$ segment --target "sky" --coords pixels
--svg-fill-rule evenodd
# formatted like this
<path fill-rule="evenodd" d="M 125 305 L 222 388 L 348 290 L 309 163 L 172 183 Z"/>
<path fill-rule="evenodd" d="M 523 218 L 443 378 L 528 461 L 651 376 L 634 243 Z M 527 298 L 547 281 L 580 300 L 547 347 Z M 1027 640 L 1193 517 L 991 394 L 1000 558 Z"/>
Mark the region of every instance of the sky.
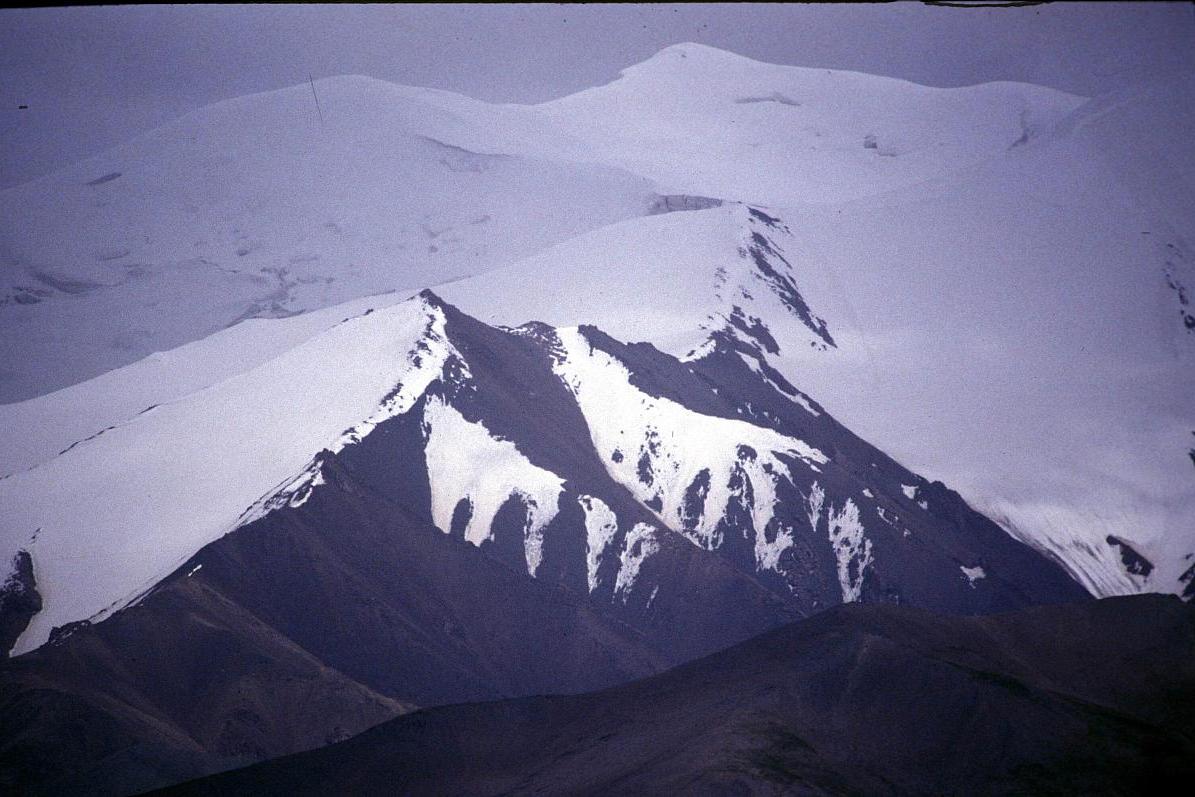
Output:
<path fill-rule="evenodd" d="M 730 4 L 552 5 L 386 5 L 120 6 L 0 10 L 0 188 L 18 184 L 126 140 L 200 106 L 226 98 L 293 85 L 314 77 L 358 73 L 406 84 L 447 89 L 492 102 L 536 103 L 614 80 L 622 68 L 640 62 L 668 45 L 692 40 L 772 63 L 845 69 L 898 77 L 933 86 L 959 86 L 1001 79 L 1034 82 L 1090 96 L 1155 73 L 1192 68 L 1195 57 L 1195 15 L 1191 4 L 1064 3 L 1022 8 L 953 8 L 903 2 L 879 5 Z"/>

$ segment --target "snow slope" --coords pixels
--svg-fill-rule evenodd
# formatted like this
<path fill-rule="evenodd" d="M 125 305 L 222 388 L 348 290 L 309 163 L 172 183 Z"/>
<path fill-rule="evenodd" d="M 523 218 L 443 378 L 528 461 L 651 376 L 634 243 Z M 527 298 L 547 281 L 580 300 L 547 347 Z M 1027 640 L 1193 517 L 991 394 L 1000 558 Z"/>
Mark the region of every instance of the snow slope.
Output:
<path fill-rule="evenodd" d="M 481 424 L 468 421 L 455 409 L 438 397 L 428 402 L 423 420 L 427 441 L 426 454 L 432 501 L 432 517 L 437 527 L 446 532 L 452 531 L 454 510 L 463 501 L 468 507 L 468 519 L 463 530 L 463 538 L 476 546 L 492 538 L 493 521 L 503 504 L 514 494 L 524 501 L 528 511 L 525 533 L 525 557 L 528 574 L 534 577 L 542 558 L 542 531 L 556 514 L 563 485 L 562 478 L 530 463 L 511 441 L 496 438 Z"/>
<path fill-rule="evenodd" d="M 30 552 L 44 605 L 15 646 L 16 654 L 44 644 L 52 627 L 117 610 L 159 581 L 204 545 L 240 525 L 281 490 L 285 499 L 302 500 L 301 487 L 317 475 L 306 470 L 313 456 L 324 448 L 335 450 L 351 438 L 351 431 L 408 409 L 451 352 L 442 341 L 442 316 L 419 299 L 352 318 L 250 369 L 144 413 L 33 468 L 0 479 L 3 550 L 8 559 L 18 548 Z M 136 368 L 115 373 L 136 380 Z"/>
<path fill-rule="evenodd" d="M 356 300 L 325 309 L 282 319 L 250 319 L 204 338 L 167 351 L 158 352 L 116 371 L 111 371 L 90 380 L 33 399 L 0 405 L 0 427 L 6 431 L 0 438 L 0 477 L 24 470 L 51 459 L 65 449 L 101 431 L 120 424 L 151 407 L 172 402 L 262 364 L 350 317 L 405 300 L 405 295 L 394 293 Z"/>
<path fill-rule="evenodd" d="M 1037 87 L 1004 83 L 945 91 L 859 74 L 768 65 L 697 45 L 672 46 L 608 85 L 538 106 L 492 105 L 442 91 L 405 87 L 356 75 L 216 103 L 54 175 L 0 193 L 0 402 L 32 397 L 202 337 L 246 317 L 288 315 L 391 289 L 415 289 L 482 272 L 592 229 L 645 212 L 655 189 L 774 204 L 794 200 L 824 202 L 868 196 L 942 175 L 984 159 L 1074 108 L 1077 98 Z"/>
<path fill-rule="evenodd" d="M 0 402 L 32 397 L 207 335 L 249 316 L 285 316 L 392 289 L 416 289 L 481 271 L 610 222 L 647 212 L 652 192 L 649 182 L 612 167 L 544 159 L 533 151 L 507 154 L 500 148 L 512 127 L 495 125 L 483 113 L 466 119 L 417 99 L 420 93 L 364 77 L 341 77 L 317 82 L 322 121 L 308 84 L 214 104 L 102 154 L 0 195 Z M 456 147 L 445 140 L 469 140 L 475 149 Z"/>
<path fill-rule="evenodd" d="M 951 173 L 1005 150 L 1024 136 L 1053 123 L 1082 103 L 1082 98 L 1028 84 L 994 83 L 957 89 L 934 89 L 901 80 L 842 71 L 770 65 L 703 45 L 687 43 L 670 46 L 646 61 L 625 70 L 615 82 L 537 106 L 537 110 L 584 145 L 595 160 L 618 165 L 658 181 L 667 192 L 692 193 L 766 204 L 784 204 L 789 201 L 837 202 L 869 196 Z"/>
<path fill-rule="evenodd" d="M 721 526 L 731 494 L 732 477 L 737 470 L 745 481 L 754 485 L 753 524 L 756 531 L 768 528 L 777 500 L 773 490 L 780 473 L 788 473 L 789 467 L 774 455 L 780 451 L 808 464 L 825 464 L 826 455 L 801 440 L 741 421 L 700 415 L 669 399 L 650 396 L 635 388 L 623 363 L 591 346 L 577 329 L 562 329 L 558 334 L 564 350 L 556 371 L 575 396 L 587 420 L 595 449 L 607 466 L 608 472 L 643 504 L 654 509 L 669 527 L 679 529 L 696 544 L 711 550 L 721 545 Z M 694 483 L 707 485 L 699 501 L 693 501 L 688 493 Z M 757 550 L 757 563 L 763 567 L 768 558 L 765 552 Z M 745 458 L 744 446 L 757 453 Z M 763 534 L 759 532 L 757 545 L 763 545 Z"/>
<path fill-rule="evenodd" d="M 708 340 L 710 334 L 727 326 L 737 307 L 748 315 L 772 320 L 771 329 L 782 347 L 809 349 L 817 356 L 832 348 L 827 339 L 793 317 L 784 304 L 785 286 L 773 284 L 748 255 L 753 233 L 767 233 L 768 242 L 782 253 L 799 245 L 792 236 L 754 220 L 747 205 L 730 204 L 715 208 L 630 219 L 577 237 L 508 267 L 438 287 L 437 294 L 485 322 L 513 327 L 531 319 L 562 327 L 591 322 L 621 340 L 648 341 L 677 356 L 690 354 Z M 844 327 L 851 324 L 850 310 L 833 275 L 810 264 L 797 277 L 795 288 L 814 316 L 825 315 Z"/>
<path fill-rule="evenodd" d="M 1189 149 L 1177 144 L 1195 132 L 1190 101 L 1190 81 L 1184 88 L 1156 89 L 1129 100 L 1095 102 L 1035 141 L 955 178 L 832 208 L 801 206 L 782 213 L 803 243 L 798 269 L 806 259 L 840 275 L 853 274 L 849 296 L 859 326 L 839 336 L 838 358 L 800 357 L 777 365 L 851 428 L 925 475 L 949 481 L 981 509 L 1069 562 L 1083 582 L 1100 595 L 1151 589 L 1174 591 L 1195 550 L 1195 473 L 1189 453 L 1195 421 L 1195 342 L 1176 283 L 1191 285 L 1192 195 L 1195 184 Z M 1127 572 L 1108 534 L 1126 539 L 1158 567 L 1148 579 Z"/>

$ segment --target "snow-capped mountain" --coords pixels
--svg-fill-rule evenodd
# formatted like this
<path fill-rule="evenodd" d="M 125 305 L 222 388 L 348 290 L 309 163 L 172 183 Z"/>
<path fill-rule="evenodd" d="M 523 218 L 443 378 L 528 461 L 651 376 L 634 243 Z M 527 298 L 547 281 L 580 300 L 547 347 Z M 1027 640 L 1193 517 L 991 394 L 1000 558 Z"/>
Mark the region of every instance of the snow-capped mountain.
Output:
<path fill-rule="evenodd" d="M 1146 181 L 1122 138 L 1138 133 L 1137 116 L 1155 119 L 1145 151 L 1165 157 L 1164 131 L 1185 130 L 1170 86 L 1141 97 L 1085 99 L 1015 83 L 940 90 L 872 76 L 767 65 L 695 45 L 676 45 L 607 85 L 539 106 L 489 105 L 452 94 L 348 77 L 217 104 L 56 175 L 0 194 L 6 291 L 0 310 L 8 396 L 33 396 L 0 408 L 0 636 L 9 709 L 49 717 L 40 732 L 55 738 L 80 721 L 107 734 L 90 755 L 106 773 L 140 772 L 121 749 L 164 763 L 143 785 L 320 745 L 418 705 L 606 687 L 701 655 L 842 602 L 898 603 L 969 615 L 1141 590 L 1195 594 L 1195 511 L 1190 322 L 1192 172 L 1187 154 Z M 199 695 L 186 691 L 194 661 L 227 661 Z M 1145 197 L 1160 184 L 1175 203 Z"/>
<path fill-rule="evenodd" d="M 846 424 L 914 468 L 950 483 L 1014 534 L 1060 558 L 1090 590 L 1101 595 L 1152 590 L 1195 594 L 1195 495 L 1191 462 L 1195 360 L 1192 309 L 1195 164 L 1183 142 L 1195 134 L 1191 75 L 1182 75 L 1089 101 L 1032 86 L 999 83 L 947 91 L 866 76 L 762 64 L 697 45 L 677 45 L 600 88 L 536 107 L 605 160 L 656 178 L 663 193 L 748 201 L 783 219 L 790 231 L 782 250 L 836 335 L 832 350 L 781 340 L 791 326 L 784 318 L 757 313 L 779 344 L 770 365 L 826 405 Z M 551 298 L 569 294 L 574 280 L 584 288 L 573 303 L 522 296 L 497 274 L 505 302 L 484 301 L 489 280 L 442 287 L 445 296 L 484 318 L 518 324 L 528 308 L 557 324 L 593 323 L 684 357 L 708 314 L 727 310 L 691 300 L 693 262 L 730 262 L 729 239 L 711 249 L 706 230 L 669 231 L 702 248 L 677 254 L 685 270 L 668 272 L 669 238 L 652 242 L 639 219 L 597 231 L 530 259 L 524 275 L 539 267 Z M 590 275 L 614 268 L 632 288 L 610 303 L 587 300 L 617 290 Z M 1151 566 L 1130 566 L 1119 539 Z M 680 333 L 674 312 L 691 321 Z"/>
<path fill-rule="evenodd" d="M 712 282 L 745 242 L 723 216 L 650 213 L 746 202 L 784 221 L 791 234 L 779 243 L 836 344 L 799 344 L 808 327 L 760 309 L 752 313 L 778 342 L 768 364 L 823 403 L 848 425 L 917 470 L 950 483 L 1015 534 L 1056 555 L 1096 594 L 1188 589 L 1195 544 L 1195 498 L 1191 490 L 1192 305 L 1195 167 L 1183 142 L 1195 131 L 1187 76 L 1091 100 L 1029 85 L 1004 83 L 946 90 L 854 73 L 768 65 L 695 44 L 670 47 L 609 84 L 539 106 L 491 105 L 445 92 L 348 77 L 316 83 L 322 120 L 309 85 L 217 104 L 70 169 L 0 195 L 0 252 L 8 288 L 0 312 L 6 397 L 30 397 L 209 334 L 247 316 L 283 316 L 390 289 L 404 296 L 429 284 L 476 317 L 514 326 L 535 319 L 564 326 L 594 323 L 622 340 L 645 340 L 682 357 L 742 298 Z M 2 445 L 28 448 L 27 436 L 79 440 L 83 415 L 92 434 L 120 419 L 59 395 L 58 423 L 37 422 L 44 408 L 4 407 L 17 431 Z M 262 336 L 287 346 L 323 323 L 312 318 Z M 1152 563 L 1148 574 L 1129 571 L 1112 536 Z M 184 391 L 201 385 L 200 375 L 166 377 Z"/>
<path fill-rule="evenodd" d="M 852 465 L 836 464 L 852 437 L 768 364 L 767 356 L 781 351 L 773 327 L 784 343 L 826 352 L 835 346 L 833 332 L 802 292 L 777 240 L 788 236 L 784 223 L 753 207 L 736 206 L 652 217 L 636 224 L 665 242 L 679 236 L 672 227 L 711 220 L 708 245 L 729 244 L 729 257 L 718 265 L 675 309 L 693 311 L 702 292 L 715 311 L 696 321 L 659 309 L 665 330 L 693 331 L 684 365 L 650 347 L 628 347 L 595 327 L 522 326 L 501 334 L 534 340 L 553 357 L 552 377 L 526 407 L 507 399 L 499 411 L 468 420 L 450 403 L 426 393 L 435 382 L 491 402 L 473 381 L 478 368 L 496 368 L 488 349 L 464 357 L 445 330 L 445 310 L 432 295 L 344 317 L 285 352 L 178 399 L 157 401 L 61 447 L 27 455 L 31 468 L 9 471 L 0 483 L 10 557 L 23 550 L 33 558 L 43 605 L 12 649 L 16 654 L 35 648 L 68 623 L 98 620 L 136 600 L 204 545 L 276 509 L 304 501 L 321 482 L 320 458 L 366 439 L 382 423 L 420 408 L 430 506 L 418 506 L 442 531 L 457 529 L 474 545 L 493 540 L 496 514 L 515 495 L 525 502 L 522 567 L 534 578 L 545 560 L 546 531 L 564 503 L 585 510 L 586 581 L 592 594 L 612 567 L 616 580 L 604 586 L 626 601 L 646 551 L 659 549 L 658 535 L 670 530 L 705 550 L 723 550 L 744 571 L 787 583 L 779 594 L 804 610 L 861 598 L 875 556 L 872 526 L 907 541 L 914 535 L 909 508 L 931 516 L 929 484 L 877 453 L 852 452 Z M 608 491 L 568 492 L 571 469 L 533 464 L 523 452 L 535 446 L 552 462 L 551 431 L 520 428 L 519 417 L 539 411 L 547 389 L 568 389 L 572 424 L 590 433 L 588 471 L 602 469 L 638 506 L 630 515 Z M 957 610 L 980 611 L 989 576 L 982 552 L 963 549 L 933 591 L 960 592 L 961 597 L 927 601 Z M 868 594 L 906 600 L 919 589 L 901 578 Z M 825 526 L 820 555 L 810 548 L 798 570 L 802 539 Z M 861 483 L 834 487 L 839 466 L 869 475 Z M 1015 583 L 1028 574 L 1010 570 L 994 576 Z M 660 276 L 649 266 L 633 270 L 649 281 Z M 88 534 L 77 533 L 80 517 L 87 517 Z M 488 290 L 489 298 L 501 306 L 501 292 Z M 885 505 L 880 493 L 905 506 Z M 579 560 L 564 569 L 580 574 Z M 615 298 L 613 307 L 635 308 Z"/>
<path fill-rule="evenodd" d="M 601 688 L 706 654 L 796 618 L 848 601 L 897 602 L 970 615 L 1088 597 L 1062 568 L 1009 536 L 944 486 L 911 473 L 834 421 L 822 407 L 758 363 L 748 335 L 730 324 L 685 362 L 646 344 L 621 343 L 595 327 L 489 327 L 426 291 L 406 301 L 362 310 L 272 360 L 126 420 L 38 465 L 0 479 L 0 502 L 12 527 L 28 530 L 1 598 L 2 627 L 16 657 L 4 668 L 14 710 L 46 715 L 38 736 L 54 749 L 72 726 L 103 728 L 110 747 L 142 749 L 165 781 L 332 742 L 410 707 L 516 695 Z M 87 763 L 130 790 L 129 763 L 97 742 Z M 796 299 L 782 264 L 768 262 L 760 288 Z M 203 701 L 188 693 L 194 662 L 227 662 L 205 672 Z M 303 713 L 284 707 L 298 693 L 323 710 Z M 79 516 L 89 517 L 87 535 L 77 534 Z"/>

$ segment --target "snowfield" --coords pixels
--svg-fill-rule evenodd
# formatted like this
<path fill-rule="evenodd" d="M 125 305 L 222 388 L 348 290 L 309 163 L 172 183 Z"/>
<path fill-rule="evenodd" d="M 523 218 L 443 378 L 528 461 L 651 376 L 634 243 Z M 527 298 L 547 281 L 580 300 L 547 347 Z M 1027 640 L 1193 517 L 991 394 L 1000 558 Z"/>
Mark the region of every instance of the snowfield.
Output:
<path fill-rule="evenodd" d="M 213 333 L 248 317 L 280 317 L 394 289 L 415 290 L 486 270 L 594 228 L 646 212 L 652 201 L 651 183 L 616 168 L 544 159 L 537 154 L 494 151 L 507 132 L 481 118 L 462 118 L 421 101 L 400 86 L 351 75 L 317 82 L 324 122 L 317 117 L 309 85 L 234 99 L 206 107 L 109 151 L 31 183 L 0 192 L 0 400 L 13 401 L 57 389 Z M 469 149 L 448 142 L 453 138 L 476 140 Z"/>
<path fill-rule="evenodd" d="M 437 398 L 429 401 L 424 413 L 424 427 L 427 438 L 426 454 L 432 497 L 432 516 L 438 528 L 446 533 L 451 532 L 454 511 L 461 501 L 468 502 L 469 514 L 463 532 L 464 539 L 475 545 L 492 538 L 491 525 L 501 506 L 512 496 L 518 496 L 527 507 L 528 515 L 525 531 L 525 557 L 528 574 L 534 577 L 542 559 L 542 530 L 557 513 L 564 482 L 561 478 L 529 462 L 510 441 L 495 438 L 482 424 L 467 421 L 457 410 Z"/>
<path fill-rule="evenodd" d="M 893 189 L 951 175 L 968 165 L 984 161 L 1055 123 L 1082 104 L 1082 98 L 1030 84 L 994 83 L 956 89 L 935 89 L 900 80 L 844 71 L 770 65 L 703 45 L 688 43 L 666 48 L 649 60 L 625 70 L 617 81 L 538 106 L 537 110 L 585 146 L 594 160 L 618 165 L 658 181 L 670 193 L 692 193 L 778 206 L 800 201 L 836 203 L 883 194 Z M 864 146 L 869 137 L 876 147 Z"/>

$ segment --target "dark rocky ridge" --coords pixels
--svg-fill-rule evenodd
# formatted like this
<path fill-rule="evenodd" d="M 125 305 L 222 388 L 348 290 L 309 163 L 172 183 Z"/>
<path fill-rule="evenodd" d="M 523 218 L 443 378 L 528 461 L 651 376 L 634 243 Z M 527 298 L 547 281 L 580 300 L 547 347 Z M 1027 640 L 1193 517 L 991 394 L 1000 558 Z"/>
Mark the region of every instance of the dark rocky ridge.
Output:
<path fill-rule="evenodd" d="M 15 555 L 11 564 L 11 572 L 0 586 L 0 659 L 5 658 L 15 642 L 23 632 L 31 619 L 42 607 L 41 597 L 36 587 L 32 558 L 27 551 L 21 550 Z"/>
<path fill-rule="evenodd" d="M 1106 542 L 1110 547 L 1118 548 L 1125 572 L 1147 578 L 1153 570 L 1154 566 L 1147 558 L 1142 555 L 1126 541 L 1114 535 L 1107 535 Z"/>

